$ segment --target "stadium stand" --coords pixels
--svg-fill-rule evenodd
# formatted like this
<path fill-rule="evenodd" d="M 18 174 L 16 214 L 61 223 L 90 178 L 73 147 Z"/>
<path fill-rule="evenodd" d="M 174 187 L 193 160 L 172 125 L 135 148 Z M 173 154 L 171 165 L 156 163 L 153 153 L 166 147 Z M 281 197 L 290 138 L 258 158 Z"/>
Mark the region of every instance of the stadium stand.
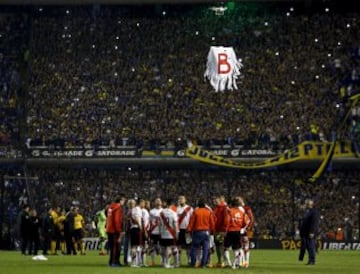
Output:
<path fill-rule="evenodd" d="M 310 8 L 285 4 L 246 3 L 225 12 L 223 16 L 214 15 L 207 6 L 119 7 L 95 6 L 73 7 L 19 7 L 0 14 L 0 75 L 1 105 L 0 146 L 5 149 L 44 146 L 62 148 L 132 146 L 156 150 L 160 147 L 186 147 L 188 141 L 208 147 L 212 145 L 283 149 L 289 148 L 305 140 L 331 140 L 339 118 L 343 114 L 347 97 L 359 92 L 360 28 L 359 13 L 321 5 Z M 88 236 L 93 233 L 90 224 L 95 213 L 111 198 L 122 191 L 130 197 L 153 199 L 158 196 L 175 198 L 179 193 L 203 193 L 208 202 L 216 194 L 242 193 L 253 207 L 256 216 L 255 237 L 279 239 L 296 236 L 296 228 L 301 204 L 305 198 L 314 197 L 321 212 L 321 238 L 326 239 L 329 232 L 345 226 L 354 228 L 352 235 L 355 240 L 359 240 L 359 172 L 334 170 L 328 173 L 314 185 L 304 181 L 312 175 L 309 171 L 283 169 L 260 172 L 243 172 L 231 170 L 199 168 L 143 168 L 98 169 L 85 166 L 77 168 L 30 166 L 5 167 L 1 166 L 1 230 L 4 238 L 14 236 L 16 219 L 20 205 L 29 202 L 42 213 L 48 205 L 79 206 L 86 219 Z M 216 93 L 204 78 L 207 54 L 211 45 L 227 45 L 233 47 L 244 65 L 237 90 Z M 360 125 L 359 121 L 360 107 L 355 107 L 349 120 L 349 126 L 343 137 L 359 140 Z"/>
<path fill-rule="evenodd" d="M 1 92 L 0 103 L 1 101 L 0 114 L 1 123 L 0 132 L 0 145 L 18 145 L 20 140 L 19 117 L 20 113 L 18 95 L 22 87 L 22 78 L 20 74 L 21 64 L 19 60 L 24 52 L 24 47 L 26 44 L 26 33 L 28 30 L 25 24 L 26 20 L 20 13 L 18 16 L 11 14 L 0 14 L 0 88 Z"/>
<path fill-rule="evenodd" d="M 29 132 L 27 136 L 33 140 L 32 144 L 46 144 L 54 142 L 64 146 L 99 145 L 122 144 L 122 138 L 129 138 L 127 143 L 151 146 L 173 144 L 179 139 L 184 140 L 190 139 L 202 144 L 233 144 L 256 145 L 264 147 L 276 144 L 287 147 L 304 140 L 315 139 L 330 140 L 336 118 L 342 110 L 340 89 L 347 87 L 344 95 L 352 91 L 347 77 L 352 71 L 358 77 L 359 60 L 350 54 L 359 46 L 353 38 L 359 36 L 358 14 L 341 14 L 316 10 L 312 13 L 290 12 L 275 12 L 264 16 L 262 8 L 248 13 L 240 8 L 228 16 L 218 17 L 203 11 L 167 14 L 155 13 L 146 18 L 141 14 L 130 16 L 134 10 L 104 8 L 100 10 L 76 10 L 57 9 L 54 15 L 46 14 L 46 10 L 35 14 L 33 20 L 31 56 L 30 99 L 27 104 Z M 243 62 L 244 66 L 239 90 L 215 93 L 207 82 L 203 81 L 207 53 L 211 45 L 232 45 Z"/>

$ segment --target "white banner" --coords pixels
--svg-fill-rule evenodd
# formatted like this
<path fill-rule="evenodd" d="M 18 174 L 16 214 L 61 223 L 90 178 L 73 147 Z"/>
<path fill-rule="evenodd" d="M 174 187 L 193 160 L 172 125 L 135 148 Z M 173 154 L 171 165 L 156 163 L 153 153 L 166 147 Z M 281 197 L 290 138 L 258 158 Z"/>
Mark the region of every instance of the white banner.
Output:
<path fill-rule="evenodd" d="M 208 54 L 207 63 L 207 67 L 205 72 L 204 77 L 208 79 L 214 88 L 216 92 L 220 91 L 237 89 L 237 85 L 236 81 L 240 75 L 240 70 L 243 66 L 240 60 L 238 60 L 234 51 L 233 47 L 226 47 L 220 46 L 218 47 L 212 46 Z"/>

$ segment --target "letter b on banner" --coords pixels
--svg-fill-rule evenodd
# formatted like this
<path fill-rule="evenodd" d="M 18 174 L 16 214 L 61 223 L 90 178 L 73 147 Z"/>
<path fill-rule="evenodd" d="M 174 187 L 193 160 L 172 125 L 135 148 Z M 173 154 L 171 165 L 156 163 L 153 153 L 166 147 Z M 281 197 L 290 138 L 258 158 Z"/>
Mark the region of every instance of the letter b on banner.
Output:
<path fill-rule="evenodd" d="M 206 70 L 203 76 L 210 81 L 210 83 L 216 92 L 221 91 L 237 89 L 236 79 L 240 76 L 240 70 L 242 66 L 241 59 L 237 60 L 237 58 L 233 48 L 220 46 L 219 47 L 211 46 L 208 55 L 207 59 Z"/>
<path fill-rule="evenodd" d="M 228 55 L 225 53 L 218 53 L 218 74 L 228 74 L 231 70 L 231 65 L 228 61 Z"/>

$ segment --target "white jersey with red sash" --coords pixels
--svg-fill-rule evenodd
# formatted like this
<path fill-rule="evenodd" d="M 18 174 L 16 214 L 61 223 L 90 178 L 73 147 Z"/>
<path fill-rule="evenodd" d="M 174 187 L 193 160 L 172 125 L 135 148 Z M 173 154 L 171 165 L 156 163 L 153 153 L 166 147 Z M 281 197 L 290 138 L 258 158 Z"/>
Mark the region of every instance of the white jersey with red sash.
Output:
<path fill-rule="evenodd" d="M 168 208 L 165 208 L 160 214 L 160 237 L 163 239 L 172 239 L 176 240 L 177 239 L 178 229 L 178 218 L 176 213 L 172 210 Z"/>
<path fill-rule="evenodd" d="M 150 210 L 150 229 L 149 234 L 158 235 L 160 234 L 159 226 L 160 224 L 160 213 L 164 210 L 161 208 L 154 208 Z"/>
<path fill-rule="evenodd" d="M 191 206 L 187 205 L 181 206 L 179 205 L 177 208 L 177 213 L 179 225 L 179 229 L 187 229 L 188 223 L 189 225 L 190 218 L 193 212 L 193 208 Z"/>
<path fill-rule="evenodd" d="M 136 206 L 137 207 L 132 208 L 130 214 L 130 228 L 142 228 L 141 225 L 142 224 L 138 222 L 140 221 L 141 223 L 142 217 L 142 211 L 140 207 Z"/>

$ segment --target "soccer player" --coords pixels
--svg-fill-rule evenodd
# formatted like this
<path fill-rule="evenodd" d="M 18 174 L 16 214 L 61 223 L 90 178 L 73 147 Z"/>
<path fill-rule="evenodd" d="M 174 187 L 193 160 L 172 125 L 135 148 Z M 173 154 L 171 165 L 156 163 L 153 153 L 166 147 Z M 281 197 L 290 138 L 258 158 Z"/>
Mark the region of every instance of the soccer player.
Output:
<path fill-rule="evenodd" d="M 144 206 L 148 211 L 149 213 L 151 209 L 151 201 L 149 200 L 145 200 L 145 202 Z"/>
<path fill-rule="evenodd" d="M 162 206 L 162 202 L 160 198 L 156 198 L 154 202 L 154 208 L 150 210 L 150 229 L 149 233 L 150 239 L 150 247 L 149 251 L 151 258 L 151 265 L 155 265 L 155 258 L 156 254 L 160 254 L 160 232 L 159 228 L 160 222 L 160 214 L 163 210 Z"/>
<path fill-rule="evenodd" d="M 50 214 L 52 217 L 53 222 L 54 224 L 54 228 L 53 232 L 51 236 L 50 249 L 50 255 L 57 255 L 57 244 L 60 240 L 60 232 L 58 226 L 58 220 L 61 209 L 60 207 L 53 207 L 50 212 Z"/>
<path fill-rule="evenodd" d="M 129 210 L 130 230 L 130 234 L 131 256 L 131 267 L 140 267 L 141 265 L 142 260 L 141 256 L 142 250 L 141 248 L 142 244 L 142 229 L 143 231 L 142 222 L 142 211 L 140 207 L 136 206 L 136 202 L 133 198 L 128 201 Z"/>
<path fill-rule="evenodd" d="M 302 261 L 304 257 L 306 249 L 309 257 L 307 265 L 314 265 L 316 257 L 316 237 L 318 232 L 319 222 L 319 212 L 315 209 L 313 200 L 307 199 L 305 202 L 305 206 L 306 210 L 304 215 L 300 223 L 300 229 L 301 245 L 299 257 L 299 260 Z"/>
<path fill-rule="evenodd" d="M 148 239 L 150 227 L 150 216 L 148 211 L 146 207 L 146 202 L 144 199 L 140 199 L 139 202 L 139 206 L 142 212 L 141 219 L 142 226 L 141 237 L 142 242 L 141 243 L 141 266 L 147 266 L 146 261 L 146 255 L 148 248 Z"/>
<path fill-rule="evenodd" d="M 125 200 L 121 196 L 108 206 L 106 213 L 106 231 L 108 236 L 109 254 L 109 266 L 113 267 L 117 267 L 121 266 L 120 261 L 120 245 L 122 234 L 122 227 L 123 229 L 122 223 L 123 219 L 122 204 Z"/>
<path fill-rule="evenodd" d="M 177 241 L 179 232 L 178 225 L 178 218 L 176 212 L 171 209 L 171 200 L 166 201 L 166 206 L 160 213 L 160 223 L 159 227 L 160 235 L 160 241 L 163 251 L 163 267 L 168 268 L 178 267 L 180 263 L 180 258 L 178 257 L 178 252 L 176 251 L 177 247 Z M 175 264 L 174 266 L 170 264 L 170 258 L 171 254 L 177 254 L 175 258 Z"/>
<path fill-rule="evenodd" d="M 65 236 L 64 231 L 65 226 L 66 212 L 65 210 L 61 210 L 61 212 L 57 220 L 57 227 L 59 234 L 60 249 L 62 254 L 66 254 Z"/>
<path fill-rule="evenodd" d="M 189 265 L 191 260 L 190 257 L 190 243 L 187 243 L 186 238 L 186 230 L 190 220 L 190 218 L 193 212 L 193 208 L 189 205 L 186 202 L 186 198 L 183 194 L 178 197 L 178 205 L 176 211 L 178 216 L 179 228 L 180 229 L 178 243 L 177 242 L 179 255 L 180 259 L 181 257 L 181 250 L 183 247 L 186 251 L 187 258 L 188 262 Z"/>
<path fill-rule="evenodd" d="M 108 206 L 106 206 L 105 209 L 100 210 L 96 212 L 95 217 L 95 224 L 99 235 L 99 239 L 100 249 L 99 255 L 106 255 L 105 246 L 105 241 L 107 237 L 106 228 L 106 221 L 107 217 L 105 213 L 107 209 Z"/>
<path fill-rule="evenodd" d="M 240 267 L 242 265 L 241 258 L 242 256 L 240 231 L 245 227 L 245 213 L 239 208 L 240 204 L 238 199 L 233 199 L 230 203 L 230 208 L 227 212 L 227 215 L 225 219 L 225 229 L 226 233 L 224 241 L 224 255 L 227 265 L 231 266 L 235 269 Z M 234 260 L 231 264 L 229 249 L 232 248 L 234 255 Z"/>
<path fill-rule="evenodd" d="M 247 231 L 252 227 L 254 222 L 254 218 L 252 210 L 250 206 L 246 204 L 242 196 L 237 197 L 237 198 L 240 204 L 240 209 L 242 209 L 245 214 L 246 219 L 246 223 L 244 228 L 241 231 L 241 240 L 244 251 L 244 260 L 243 267 L 247 268 L 249 267 L 250 251 L 250 243 L 249 238 L 247 235 Z"/>
<path fill-rule="evenodd" d="M 74 228 L 73 235 L 75 244 L 77 248 L 77 250 L 81 252 L 81 255 L 86 255 L 85 250 L 85 244 L 83 240 L 83 236 L 84 220 L 83 216 L 79 213 L 79 208 L 76 207 L 74 210 Z"/>
<path fill-rule="evenodd" d="M 223 263 L 224 253 L 224 248 L 225 226 L 225 219 L 227 212 L 228 207 L 226 203 L 225 198 L 223 195 L 218 195 L 220 196 L 215 197 L 214 201 L 215 207 L 213 213 L 214 211 L 215 219 L 215 230 L 216 230 L 214 238 L 217 258 L 217 267 L 224 267 L 224 261 Z"/>
<path fill-rule="evenodd" d="M 215 233 L 215 223 L 214 216 L 212 212 L 206 208 L 205 202 L 203 200 L 199 200 L 198 204 L 198 208 L 196 208 L 191 216 L 187 229 L 187 233 L 190 233 L 192 236 L 192 243 L 190 255 L 191 259 L 191 264 L 189 265 L 195 266 L 196 258 L 197 251 L 200 246 L 202 246 L 202 252 L 201 267 L 205 268 L 208 261 L 209 245 L 210 233 Z"/>

